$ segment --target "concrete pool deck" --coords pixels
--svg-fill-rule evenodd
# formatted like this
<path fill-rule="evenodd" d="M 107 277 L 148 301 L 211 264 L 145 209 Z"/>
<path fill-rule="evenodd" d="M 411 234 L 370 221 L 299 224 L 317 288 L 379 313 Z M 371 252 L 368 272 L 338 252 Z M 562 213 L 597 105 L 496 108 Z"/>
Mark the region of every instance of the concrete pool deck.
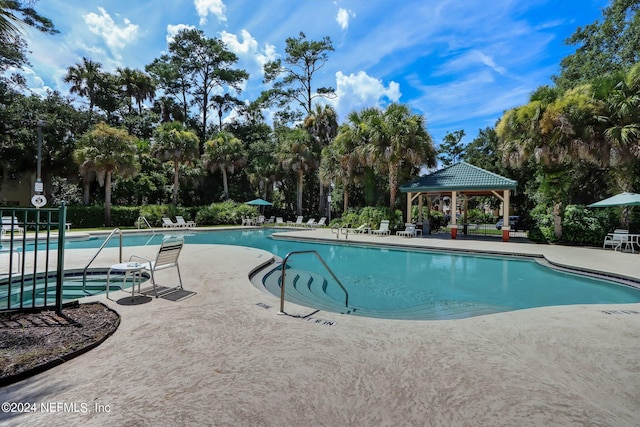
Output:
<path fill-rule="evenodd" d="M 197 294 L 180 301 L 136 297 L 137 304 L 130 304 L 130 293 L 121 291 L 88 299 L 103 302 L 120 313 L 123 322 L 115 333 L 96 349 L 34 377 L 0 389 L 2 402 L 32 402 L 38 405 L 37 413 L 0 415 L 2 425 L 139 425 L 294 426 L 465 425 L 473 426 L 578 425 L 633 426 L 640 420 L 640 304 L 563 306 L 531 309 L 458 320 L 434 321 L 398 321 L 342 315 L 286 304 L 289 314 L 309 317 L 277 316 L 279 299 L 254 287 L 247 279 L 251 270 L 273 258 L 271 254 L 255 249 L 215 245 L 186 245 L 180 259 L 185 289 Z M 639 255 L 599 249 L 480 240 L 359 236 L 349 235 L 349 242 L 396 244 L 466 251 L 480 250 L 545 256 L 550 262 L 640 279 Z M 65 268 L 82 267 L 93 254 L 94 250 L 67 250 Z M 328 229 L 294 231 L 293 236 L 336 240 Z M 124 247 L 125 260 L 132 254 L 154 256 L 156 247 Z M 107 249 L 97 261 L 102 266 L 117 262 L 117 249 Z M 40 411 L 40 403 L 65 405 L 56 413 Z M 174 270 L 165 271 L 159 281 L 175 279 Z"/>

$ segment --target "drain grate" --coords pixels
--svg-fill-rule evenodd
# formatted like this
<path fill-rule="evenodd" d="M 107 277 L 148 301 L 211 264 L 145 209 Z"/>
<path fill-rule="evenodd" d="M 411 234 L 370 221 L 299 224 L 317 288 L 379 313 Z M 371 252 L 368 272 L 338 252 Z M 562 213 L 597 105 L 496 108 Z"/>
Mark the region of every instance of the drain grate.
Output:
<path fill-rule="evenodd" d="M 633 310 L 603 310 L 602 312 L 606 314 L 612 314 L 616 315 L 623 314 L 640 314 L 640 312 Z"/>

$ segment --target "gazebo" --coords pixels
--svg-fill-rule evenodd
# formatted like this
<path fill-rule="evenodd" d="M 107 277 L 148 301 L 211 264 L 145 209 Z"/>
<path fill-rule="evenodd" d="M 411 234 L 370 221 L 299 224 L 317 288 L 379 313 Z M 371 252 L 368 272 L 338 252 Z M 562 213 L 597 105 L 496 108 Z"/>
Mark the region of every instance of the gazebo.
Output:
<path fill-rule="evenodd" d="M 510 194 L 517 186 L 517 181 L 509 179 L 475 166 L 464 162 L 460 162 L 423 176 L 401 186 L 400 191 L 407 194 L 407 222 L 412 222 L 412 205 L 417 198 L 420 209 L 420 217 L 422 217 L 423 197 L 427 197 L 427 205 L 430 210 L 431 202 L 431 197 L 450 197 L 452 210 L 451 221 L 451 236 L 454 240 L 457 236 L 456 214 L 455 214 L 458 198 L 466 198 L 472 196 L 495 196 L 503 202 L 503 211 L 504 225 L 502 229 L 503 241 L 508 241 L 510 229 L 509 216 Z"/>

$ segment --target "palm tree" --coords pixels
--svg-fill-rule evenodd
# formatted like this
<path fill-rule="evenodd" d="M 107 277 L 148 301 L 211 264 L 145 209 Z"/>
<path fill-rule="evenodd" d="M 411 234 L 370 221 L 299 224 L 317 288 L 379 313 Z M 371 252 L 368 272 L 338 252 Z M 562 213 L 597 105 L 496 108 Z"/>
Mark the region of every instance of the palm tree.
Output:
<path fill-rule="evenodd" d="M 82 63 L 69 67 L 66 75 L 64 81 L 71 84 L 70 93 L 76 93 L 82 97 L 87 97 L 89 101 L 89 112 L 91 116 L 95 105 L 101 79 L 101 64 L 93 61 L 84 57 Z"/>
<path fill-rule="evenodd" d="M 436 163 L 436 152 L 430 135 L 428 134 L 423 116 L 411 113 L 407 105 L 392 103 L 382 114 L 370 116 L 370 121 L 372 140 L 372 145 L 370 153 L 370 157 L 377 169 L 388 173 L 390 196 L 390 208 L 392 212 L 395 207 L 401 169 L 408 168 L 417 168 L 421 166 L 433 167 Z"/>
<path fill-rule="evenodd" d="M 154 140 L 152 150 L 152 155 L 162 161 L 169 161 L 173 163 L 174 173 L 174 177 L 172 199 L 172 204 L 177 205 L 179 188 L 179 172 L 181 164 L 189 164 L 199 156 L 199 140 L 196 134 L 184 128 L 182 124 L 178 122 L 165 123 L 158 127 L 154 133 Z"/>
<path fill-rule="evenodd" d="M 205 152 L 203 156 L 205 166 L 209 168 L 212 172 L 219 169 L 222 172 L 224 193 L 225 200 L 229 199 L 228 181 L 227 172 L 234 174 L 236 168 L 244 166 L 247 161 L 247 155 L 244 149 L 243 143 L 231 133 L 222 131 L 214 139 L 210 140 L 205 143 Z"/>
<path fill-rule="evenodd" d="M 111 127 L 103 123 L 99 123 L 90 131 L 81 137 L 74 152 L 74 159 L 79 166 L 82 176 L 88 176 L 89 171 L 94 171 L 100 185 L 105 187 L 105 225 L 109 226 L 111 222 L 111 187 L 113 174 L 117 174 L 123 177 L 130 177 L 137 173 L 139 166 L 136 151 L 137 153 L 136 141 L 134 137 L 128 134 L 126 130 Z"/>
<path fill-rule="evenodd" d="M 219 131 L 222 131 L 222 118 L 225 112 L 231 111 L 235 107 L 242 105 L 242 103 L 239 99 L 232 96 L 227 93 L 223 95 L 216 95 L 211 98 L 212 103 L 214 104 L 214 108 L 218 110 L 219 124 Z"/>
<path fill-rule="evenodd" d="M 314 110 L 308 115 L 303 124 L 303 128 L 307 130 L 311 136 L 314 142 L 314 150 L 318 160 L 319 165 L 323 148 L 328 146 L 335 138 L 337 134 L 338 124 L 336 111 L 331 107 L 327 105 L 322 106 L 316 105 Z M 319 209 L 321 216 L 326 212 L 325 199 L 325 189 L 329 182 L 324 182 L 320 178 L 319 191 Z"/>
<path fill-rule="evenodd" d="M 295 129 L 283 128 L 280 132 L 277 151 L 277 158 L 284 169 L 296 171 L 298 177 L 297 188 L 297 216 L 302 215 L 302 203 L 304 180 L 305 172 L 316 167 L 317 163 L 317 158 L 314 152 L 312 142 L 308 133 L 302 129 Z"/>

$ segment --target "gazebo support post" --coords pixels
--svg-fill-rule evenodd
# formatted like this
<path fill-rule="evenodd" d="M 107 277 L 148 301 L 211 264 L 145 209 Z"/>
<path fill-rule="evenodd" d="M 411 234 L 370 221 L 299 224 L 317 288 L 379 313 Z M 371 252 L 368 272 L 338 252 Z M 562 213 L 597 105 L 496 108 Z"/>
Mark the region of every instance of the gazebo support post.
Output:
<path fill-rule="evenodd" d="M 503 242 L 509 242 L 510 230 L 509 212 L 510 200 L 510 190 L 503 190 L 503 217 L 502 238 Z"/>
<path fill-rule="evenodd" d="M 456 240 L 457 236 L 457 230 L 458 232 L 457 225 L 457 192 L 452 190 L 451 205 L 450 209 L 451 215 L 451 238 Z"/>

